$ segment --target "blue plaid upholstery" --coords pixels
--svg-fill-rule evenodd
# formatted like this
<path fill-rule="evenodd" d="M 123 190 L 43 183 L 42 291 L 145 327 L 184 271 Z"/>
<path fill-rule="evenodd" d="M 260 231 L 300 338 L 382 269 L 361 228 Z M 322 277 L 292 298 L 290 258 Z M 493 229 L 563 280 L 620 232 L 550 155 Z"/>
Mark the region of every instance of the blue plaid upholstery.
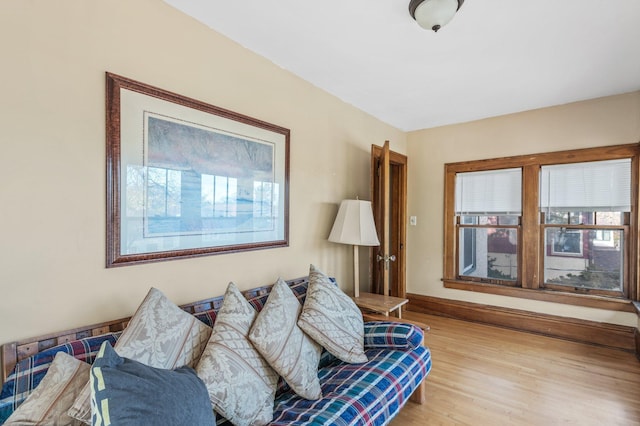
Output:
<path fill-rule="evenodd" d="M 416 326 L 404 323 L 382 321 L 380 322 L 367 322 L 364 326 L 364 341 L 365 349 L 400 349 L 404 350 L 418 348 L 422 343 L 424 334 L 422 330 Z"/>
<path fill-rule="evenodd" d="M 381 349 L 369 349 L 365 351 L 369 361 L 365 364 L 346 364 L 335 358 L 326 358 L 329 364 L 319 369 L 319 377 L 324 398 L 317 401 L 310 401 L 298 397 L 281 384 L 275 403 L 274 418 L 270 425 L 278 426 L 295 425 L 378 426 L 387 425 L 405 404 L 412 393 L 429 373 L 432 365 L 430 351 L 422 346 L 410 351 Z M 227 426 L 232 424 L 218 415 L 217 424 L 221 426 Z"/>
<path fill-rule="evenodd" d="M 431 368 L 431 356 L 429 350 L 423 347 L 410 351 L 371 349 L 366 351 L 369 362 L 362 364 L 346 364 L 338 360 L 318 371 L 324 399 L 317 401 L 305 400 L 290 392 L 279 395 L 276 400 L 273 425 L 297 425 L 314 424 L 337 425 L 385 425 L 394 417 L 407 401 L 411 394 L 429 373 Z"/>
<path fill-rule="evenodd" d="M 209 310 L 205 311 L 194 314 L 195 317 L 207 325 L 211 327 L 213 327 L 217 314 L 218 313 L 214 310 Z"/>
<path fill-rule="evenodd" d="M 64 352 L 78 359 L 91 364 L 103 341 L 108 340 L 114 345 L 121 333 L 118 333 L 110 333 L 98 336 L 85 338 L 54 347 L 19 361 L 14 369 L 7 378 L 0 393 L 0 424 L 2 424 L 36 387 L 45 375 L 57 352 Z"/>
<path fill-rule="evenodd" d="M 304 281 L 296 283 L 297 282 L 288 282 L 289 286 L 301 304 L 304 304 L 305 299 L 308 286 L 308 280 L 304 280 Z M 265 304 L 270 293 L 265 294 L 260 296 L 252 297 L 247 299 L 249 302 L 258 312 L 261 311 Z"/>
<path fill-rule="evenodd" d="M 281 378 L 276 397 L 273 425 L 329 424 L 334 425 L 385 425 L 397 414 L 412 393 L 431 370 L 431 355 L 428 349 L 421 346 L 424 332 L 414 325 L 385 321 L 365 323 L 365 350 L 369 361 L 364 364 L 345 364 L 324 350 L 320 362 L 319 377 L 324 398 L 317 401 L 310 401 L 297 397 Z M 62 351 L 91 364 L 103 341 L 108 340 L 113 346 L 121 333 L 109 333 L 104 335 L 82 339 L 52 348 L 20 361 L 4 383 L 0 396 L 0 426 L 42 380 L 56 353 Z M 305 301 L 308 280 L 293 280 L 288 284 L 302 305 Z M 214 309 L 193 314 L 208 326 L 213 326 L 217 313 Z M 262 309 L 269 295 L 268 290 L 265 294 L 247 298 L 251 305 L 258 311 Z M 217 424 L 230 425 L 224 418 L 217 416 Z"/>

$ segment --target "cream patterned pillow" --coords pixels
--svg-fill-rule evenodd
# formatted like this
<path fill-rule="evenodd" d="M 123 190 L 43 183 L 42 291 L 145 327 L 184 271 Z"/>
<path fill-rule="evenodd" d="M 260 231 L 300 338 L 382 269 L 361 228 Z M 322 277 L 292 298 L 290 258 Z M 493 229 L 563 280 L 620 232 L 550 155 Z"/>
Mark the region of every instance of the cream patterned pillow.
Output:
<path fill-rule="evenodd" d="M 8 426 L 31 425 L 82 425 L 82 422 L 69 417 L 66 413 L 88 380 L 90 365 L 63 352 L 58 352 L 45 375 L 39 385 L 7 420 L 4 425 Z"/>
<path fill-rule="evenodd" d="M 134 360 L 156 368 L 172 369 L 186 365 L 193 368 L 197 363 L 211 334 L 211 328 L 180 308 L 165 297 L 163 293 L 157 289 L 151 288 L 113 348 L 120 356 Z M 68 415 L 91 425 L 91 407 L 90 400 L 91 392 L 87 376 L 87 384 L 70 409 Z"/>
<path fill-rule="evenodd" d="M 277 373 L 281 375 L 294 392 L 305 399 L 314 400 L 322 398 L 321 390 L 318 377 L 318 365 L 322 348 L 305 334 L 297 325 L 297 320 L 302 308 L 299 302 L 287 284 L 280 277 L 273 287 L 263 308 L 258 315 L 249 333 L 249 339 Z"/>
<path fill-rule="evenodd" d="M 309 282 L 305 303 L 298 321 L 298 326 L 329 352 L 341 360 L 348 363 L 363 363 L 368 361 L 364 351 L 364 325 L 361 311 L 349 297 L 322 272 L 313 265 L 310 265 Z"/>
<path fill-rule="evenodd" d="M 233 283 L 229 283 L 221 308 L 217 315 L 212 334 L 199 362 L 196 369 L 198 375 L 206 385 L 213 408 L 236 426 L 243 425 L 264 425 L 270 423 L 273 417 L 274 400 L 278 379 L 278 375 L 254 347 L 247 337 L 257 313 Z"/>

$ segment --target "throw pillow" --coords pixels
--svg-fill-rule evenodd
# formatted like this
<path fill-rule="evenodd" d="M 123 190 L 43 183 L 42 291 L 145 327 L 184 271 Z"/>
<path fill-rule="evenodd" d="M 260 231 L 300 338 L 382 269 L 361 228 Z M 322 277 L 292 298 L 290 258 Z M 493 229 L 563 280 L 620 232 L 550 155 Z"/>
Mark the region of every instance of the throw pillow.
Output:
<path fill-rule="evenodd" d="M 185 365 L 192 367 L 196 365 L 202 353 L 210 336 L 212 329 L 168 300 L 161 291 L 151 288 L 147 295 L 131 319 L 115 346 L 121 356 L 129 358 L 157 368 L 173 369 Z M 87 384 L 70 409 L 69 415 L 87 424 L 91 423 L 90 388 Z"/>
<path fill-rule="evenodd" d="M 312 264 L 310 268 L 307 296 L 298 323 L 299 327 L 329 352 L 341 360 L 348 363 L 363 363 L 368 361 L 364 351 L 364 324 L 362 314 L 352 299 L 348 296 L 323 273 Z"/>
<path fill-rule="evenodd" d="M 282 377 L 295 393 L 306 399 L 313 400 L 322 398 L 321 390 L 318 377 L 318 365 L 322 348 L 305 334 L 297 325 L 297 320 L 302 308 L 299 302 L 287 284 L 280 277 L 273 287 L 265 305 L 258 315 L 249 333 L 249 339 L 276 372 Z"/>
<path fill-rule="evenodd" d="M 38 386 L 7 420 L 3 425 L 10 426 L 65 424 L 63 425 L 81 425 L 82 423 L 68 416 L 67 411 L 87 381 L 87 377 L 90 365 L 63 352 L 58 352 L 47 372 Z"/>
<path fill-rule="evenodd" d="M 249 341 L 248 335 L 257 313 L 233 283 L 229 283 L 222 305 L 218 313 L 211 337 L 196 368 L 197 373 L 206 385 L 213 408 L 224 417 L 236 425 L 264 425 L 272 421 L 275 392 L 279 377 Z"/>
<path fill-rule="evenodd" d="M 45 376 L 58 352 L 63 352 L 81 361 L 91 364 L 99 350 L 103 341 L 108 340 L 114 343 L 122 332 L 118 332 L 83 338 L 59 345 L 42 351 L 18 361 L 13 369 L 7 377 L 0 392 L 0 425 L 4 424 L 9 417 L 26 399 L 37 387 Z"/>
<path fill-rule="evenodd" d="M 139 362 L 119 356 L 108 341 L 102 347 L 91 369 L 90 379 L 92 414 L 92 425 L 97 426 L 117 425 L 122 426 L 165 425 L 180 426 L 205 425 L 215 425 L 215 418 L 204 383 L 199 379 L 192 368 L 185 366 L 172 370 L 151 367 Z"/>

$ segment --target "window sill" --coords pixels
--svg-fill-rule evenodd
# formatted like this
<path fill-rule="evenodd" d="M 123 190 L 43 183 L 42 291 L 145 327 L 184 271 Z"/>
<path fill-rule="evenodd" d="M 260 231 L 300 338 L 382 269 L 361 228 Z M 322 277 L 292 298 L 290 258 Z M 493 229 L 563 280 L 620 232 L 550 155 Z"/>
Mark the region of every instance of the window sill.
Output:
<path fill-rule="evenodd" d="M 637 312 L 629 299 L 618 299 L 600 296 L 567 293 L 549 290 L 538 290 L 518 288 L 486 283 L 482 283 L 447 279 L 443 279 L 444 287 L 455 289 L 500 295 L 514 297 L 558 303 L 589 307 L 594 308 L 616 311 L 629 312 Z"/>

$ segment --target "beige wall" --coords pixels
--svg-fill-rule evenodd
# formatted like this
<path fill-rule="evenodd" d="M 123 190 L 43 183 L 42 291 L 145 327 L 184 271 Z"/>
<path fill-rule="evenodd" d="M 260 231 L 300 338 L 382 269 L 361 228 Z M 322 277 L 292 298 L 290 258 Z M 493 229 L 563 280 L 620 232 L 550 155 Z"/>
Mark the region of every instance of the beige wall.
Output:
<path fill-rule="evenodd" d="M 410 292 L 624 324 L 635 324 L 635 316 L 596 310 L 444 289 L 440 280 L 442 272 L 442 175 L 445 162 L 640 141 L 640 93 L 405 134 L 336 99 L 178 12 L 160 0 L 67 0 L 48 1 L 3 0 L 0 4 L 0 50 L 2 57 L 0 96 L 0 343 L 131 314 L 151 285 L 159 288 L 178 304 L 221 294 L 231 279 L 244 289 L 272 282 L 278 276 L 289 278 L 305 275 L 311 262 L 337 277 L 344 289 L 352 288 L 351 248 L 326 241 L 340 199 L 354 197 L 369 198 L 369 146 L 390 140 L 392 150 L 409 155 L 409 214 L 418 216 L 418 226 L 408 228 L 408 288 Z M 104 71 L 112 72 L 291 129 L 291 172 L 290 247 L 109 269 L 105 269 L 105 168 Z"/>
<path fill-rule="evenodd" d="M 413 132 L 408 134 L 407 151 L 410 162 L 409 172 L 408 213 L 418 217 L 417 226 L 408 228 L 408 238 L 407 287 L 409 292 L 438 297 L 479 303 L 631 326 L 636 326 L 636 314 L 622 313 L 444 288 L 441 281 L 443 266 L 443 203 L 444 167 L 445 163 L 591 147 L 640 142 L 640 91 L 629 94 L 593 100 L 455 125 Z"/>
<path fill-rule="evenodd" d="M 390 140 L 394 150 L 405 153 L 407 135 L 346 104 L 178 12 L 160 0 L 67 0 L 45 1 L 3 0 L 0 4 L 0 47 L 2 65 L 0 83 L 0 343 L 12 340 L 130 315 L 152 285 L 159 288 L 178 304 L 222 294 L 231 279 L 243 289 L 271 283 L 279 276 L 290 278 L 306 275 L 311 262 L 336 277 L 346 289 L 352 286 L 352 260 L 350 247 L 326 242 L 340 199 L 354 197 L 369 198 L 369 146 Z M 105 70 L 291 129 L 290 247 L 105 269 Z"/>

